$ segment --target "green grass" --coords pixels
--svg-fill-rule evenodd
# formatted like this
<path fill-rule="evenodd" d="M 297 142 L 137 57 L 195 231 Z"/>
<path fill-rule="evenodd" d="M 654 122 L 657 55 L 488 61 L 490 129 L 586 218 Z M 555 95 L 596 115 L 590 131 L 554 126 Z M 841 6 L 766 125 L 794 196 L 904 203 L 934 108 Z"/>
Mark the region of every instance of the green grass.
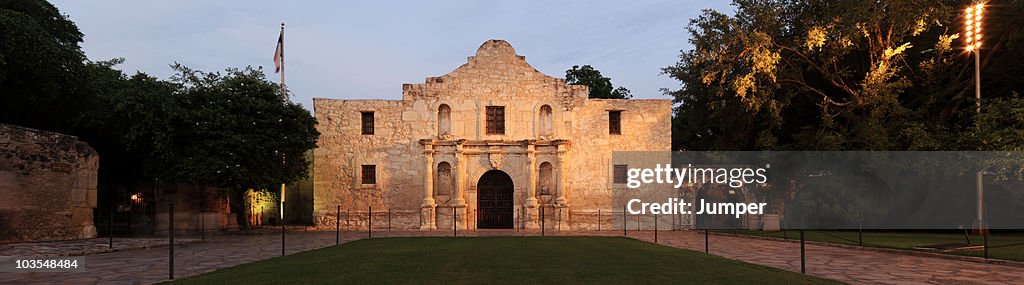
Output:
<path fill-rule="evenodd" d="M 917 246 L 944 243 L 966 243 L 963 233 L 949 233 L 868 231 L 863 233 L 863 241 L 865 246 L 911 250 Z M 1019 261 L 1024 261 L 1024 233 L 994 233 L 989 235 L 989 258 Z M 809 230 L 805 232 L 805 240 L 832 243 L 858 245 L 858 231 L 835 231 Z M 799 239 L 799 231 L 791 230 L 786 232 L 778 231 L 771 232 L 761 231 L 721 231 L 725 233 L 731 233 L 780 238 Z M 983 252 L 979 249 L 969 251 L 951 251 L 947 252 L 927 251 L 949 254 L 971 256 L 983 256 Z M 970 235 L 971 245 L 982 245 L 982 237 L 975 235 Z"/>
<path fill-rule="evenodd" d="M 621 237 L 491 237 L 443 238 L 418 237 L 414 238 L 387 238 L 360 240 L 337 246 L 265 260 L 178 280 L 171 284 L 306 284 L 373 283 L 504 284 L 574 284 L 587 283 L 616 284 L 656 283 L 673 284 L 830 284 L 836 282 L 801 274 L 727 259 L 698 252 L 663 246 Z"/>

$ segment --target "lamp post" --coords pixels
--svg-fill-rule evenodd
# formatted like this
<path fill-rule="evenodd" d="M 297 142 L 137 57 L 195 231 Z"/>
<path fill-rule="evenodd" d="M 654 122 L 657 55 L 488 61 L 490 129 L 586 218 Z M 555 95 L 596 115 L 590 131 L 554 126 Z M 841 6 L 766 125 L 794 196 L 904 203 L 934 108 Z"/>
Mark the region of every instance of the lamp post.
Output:
<path fill-rule="evenodd" d="M 980 50 L 982 42 L 982 30 L 981 30 L 984 8 L 984 3 L 978 2 L 966 8 L 964 12 L 965 22 L 964 31 L 965 29 L 965 40 L 967 53 L 973 53 L 975 65 L 975 84 L 976 112 L 979 117 L 976 120 L 976 128 L 980 130 L 981 101 L 980 80 Z M 983 234 L 984 229 L 983 214 L 983 171 L 976 172 L 977 206 L 977 219 L 979 234 Z"/>

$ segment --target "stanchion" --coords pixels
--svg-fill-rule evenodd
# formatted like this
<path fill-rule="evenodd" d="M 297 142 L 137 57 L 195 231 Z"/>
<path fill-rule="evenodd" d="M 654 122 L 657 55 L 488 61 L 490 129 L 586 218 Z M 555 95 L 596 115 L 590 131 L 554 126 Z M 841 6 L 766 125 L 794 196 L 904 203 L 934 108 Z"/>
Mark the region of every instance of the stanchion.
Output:
<path fill-rule="evenodd" d="M 656 214 L 654 214 L 654 239 L 655 243 L 658 243 L 658 215 Z"/>
<path fill-rule="evenodd" d="M 452 207 L 452 221 L 453 237 L 457 237 L 457 213 L 455 207 Z"/>
<path fill-rule="evenodd" d="M 705 250 L 706 254 L 709 254 L 709 230 L 707 229 L 705 229 Z"/>
<path fill-rule="evenodd" d="M 336 244 L 337 246 L 340 242 L 340 205 L 337 206 L 336 219 Z"/>
<path fill-rule="evenodd" d="M 623 221 L 623 235 L 626 236 L 627 236 L 627 231 L 626 212 L 626 207 L 624 204 L 623 209 L 622 219 Z"/>
<path fill-rule="evenodd" d="M 372 206 L 368 206 L 368 221 L 367 225 L 368 229 L 368 238 L 372 238 Z"/>
<path fill-rule="evenodd" d="M 170 203 L 168 211 L 168 222 L 169 244 L 169 279 L 174 280 L 174 203 Z"/>
<path fill-rule="evenodd" d="M 201 225 L 201 240 L 204 241 L 205 241 L 205 213 L 204 215 L 201 211 L 200 215 Z"/>
<path fill-rule="evenodd" d="M 281 220 L 280 218 L 281 226 L 281 256 L 285 256 L 285 252 L 286 230 L 286 226 L 284 220 L 284 214 L 285 202 L 282 201 L 281 206 Z"/>
<path fill-rule="evenodd" d="M 558 214 L 556 218 L 556 223 L 558 232 L 559 231 L 561 231 L 561 229 L 560 225 L 561 219 L 560 219 L 562 215 L 562 208 L 559 208 L 558 210 Z"/>
<path fill-rule="evenodd" d="M 477 209 L 473 209 L 474 225 L 478 224 L 478 220 L 479 218 L 478 214 Z M 473 228 L 474 233 L 477 229 L 477 228 L 475 225 Z"/>
<path fill-rule="evenodd" d="M 540 214 L 541 224 L 541 236 L 544 236 L 545 234 L 545 207 L 542 206 L 540 209 L 541 211 L 540 210 L 541 216 Z"/>
<path fill-rule="evenodd" d="M 858 233 L 858 244 L 859 246 L 863 246 L 863 235 L 862 237 L 863 230 L 861 222 L 859 220 Z"/>
<path fill-rule="evenodd" d="M 115 203 L 111 202 L 108 220 L 108 246 L 111 250 L 113 246 L 113 230 L 114 204 Z"/>
<path fill-rule="evenodd" d="M 391 209 L 388 209 L 387 216 L 387 231 L 391 231 Z"/>
<path fill-rule="evenodd" d="M 601 231 L 601 226 L 602 222 L 601 217 L 601 211 L 599 208 L 597 220 L 598 227 L 598 231 Z"/>
<path fill-rule="evenodd" d="M 988 260 L 988 243 L 989 229 L 986 222 L 985 229 L 983 229 L 983 257 Z"/>
<path fill-rule="evenodd" d="M 801 273 L 806 273 L 806 269 L 805 248 L 805 238 L 804 229 L 800 229 L 800 246 L 801 268 Z"/>

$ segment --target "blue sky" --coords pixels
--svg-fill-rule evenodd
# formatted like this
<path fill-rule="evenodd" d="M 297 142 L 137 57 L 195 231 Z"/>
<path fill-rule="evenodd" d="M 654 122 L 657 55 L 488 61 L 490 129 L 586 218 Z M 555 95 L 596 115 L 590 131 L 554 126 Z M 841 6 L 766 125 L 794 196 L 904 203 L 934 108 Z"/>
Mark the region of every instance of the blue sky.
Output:
<path fill-rule="evenodd" d="M 262 66 L 272 80 L 280 80 L 273 72 L 273 54 L 281 21 L 286 23 L 286 82 L 296 101 L 310 109 L 313 97 L 347 99 L 400 99 L 402 83 L 422 83 L 425 77 L 443 75 L 463 64 L 486 39 L 505 39 L 538 70 L 551 76 L 564 77 L 564 71 L 574 65 L 590 64 L 612 79 L 614 84 L 628 87 L 636 98 L 667 98 L 658 89 L 678 87 L 678 82 L 660 74 L 660 68 L 676 63 L 680 50 L 690 48 L 684 26 L 704 8 L 730 12 L 729 1 L 531 1 L 426 1 L 202 1 L 188 0 L 166 1 L 76 1 L 60 0 L 53 3 L 74 21 L 85 35 L 83 48 L 90 59 L 99 60 L 121 57 L 127 59 L 121 68 L 131 73 L 137 70 L 166 79 L 172 74 L 168 64 L 175 62 L 208 71 L 249 65 Z"/>

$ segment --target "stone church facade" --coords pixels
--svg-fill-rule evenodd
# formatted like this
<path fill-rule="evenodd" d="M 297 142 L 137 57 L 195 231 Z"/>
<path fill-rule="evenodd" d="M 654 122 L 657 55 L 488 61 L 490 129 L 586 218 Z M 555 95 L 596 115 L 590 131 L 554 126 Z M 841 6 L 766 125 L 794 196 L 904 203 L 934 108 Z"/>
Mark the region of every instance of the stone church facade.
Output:
<path fill-rule="evenodd" d="M 427 78 L 425 84 L 403 84 L 402 100 L 346 100 L 314 98 L 314 110 L 321 135 L 313 157 L 314 217 L 316 223 L 325 227 L 366 228 L 368 221 L 376 228 L 386 222 L 389 228 L 404 229 L 497 228 L 538 228 L 543 224 L 549 228 L 574 229 L 595 229 L 602 220 L 612 221 L 611 215 L 590 217 L 590 222 L 583 222 L 587 213 L 621 211 L 622 202 L 616 200 L 626 188 L 622 180 L 622 166 L 613 164 L 612 155 L 614 151 L 670 151 L 672 101 L 641 99 L 589 99 L 587 86 L 567 85 L 564 79 L 551 77 L 537 71 L 504 40 L 488 40 L 461 66 L 446 75 Z"/>

